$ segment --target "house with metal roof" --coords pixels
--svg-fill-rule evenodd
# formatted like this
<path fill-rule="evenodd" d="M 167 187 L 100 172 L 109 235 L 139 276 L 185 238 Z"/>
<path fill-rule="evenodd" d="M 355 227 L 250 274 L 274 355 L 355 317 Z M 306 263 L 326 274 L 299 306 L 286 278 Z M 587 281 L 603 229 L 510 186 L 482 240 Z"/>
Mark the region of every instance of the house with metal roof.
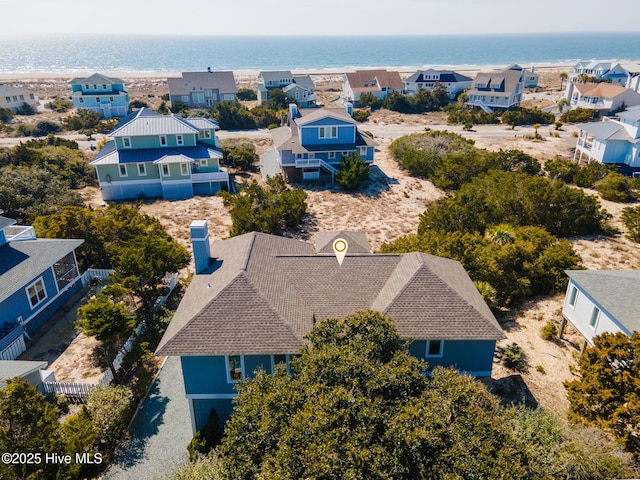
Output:
<path fill-rule="evenodd" d="M 618 113 L 613 117 L 604 117 L 601 122 L 589 123 L 578 125 L 580 130 L 577 139 L 574 154 L 574 160 L 578 162 L 587 162 L 596 161 L 607 164 L 617 165 L 620 172 L 630 175 L 640 174 L 640 105 Z"/>
<path fill-rule="evenodd" d="M 207 72 L 182 72 L 181 78 L 168 78 L 169 95 L 172 105 L 177 101 L 184 102 L 188 107 L 197 108 L 207 108 L 216 104 L 222 101 L 236 101 L 237 87 L 234 76 L 232 71 L 213 71 L 209 68 Z"/>
<path fill-rule="evenodd" d="M 584 270 L 580 271 L 565 271 L 570 278 L 563 306 L 563 322 L 560 333 L 562 337 L 566 321 L 570 322 L 586 340 L 581 348 L 594 345 L 593 338 L 605 332 L 614 333 L 621 332 L 629 336 L 635 331 L 640 331 L 640 298 L 638 294 L 640 290 L 640 271 L 634 270 L 609 270 L 595 271 Z"/>
<path fill-rule="evenodd" d="M 28 104 L 35 112 L 39 103 L 34 91 L 25 88 L 4 84 L 0 84 L 0 108 L 7 108 L 14 112 L 22 108 L 24 104 Z"/>
<path fill-rule="evenodd" d="M 332 181 L 342 158 L 352 153 L 359 154 L 367 164 L 373 163 L 376 142 L 357 128 L 355 120 L 351 116 L 352 110 L 351 103 L 344 108 L 330 108 L 300 109 L 292 103 L 289 110 L 288 125 L 270 130 L 275 148 L 265 154 L 275 156 L 278 166 L 284 175 L 292 181 L 311 180 L 319 180 L 322 173 L 330 176 Z"/>
<path fill-rule="evenodd" d="M 48 363 L 47 361 L 2 360 L 0 361 L 0 389 L 6 387 L 7 381 L 16 378 L 21 378 L 34 387 L 41 389 L 43 378 L 46 378 L 48 382 L 52 373 L 46 370 Z"/>
<path fill-rule="evenodd" d="M 407 94 L 415 94 L 421 89 L 432 90 L 438 85 L 445 87 L 450 99 L 454 99 L 463 91 L 471 87 L 472 83 L 471 78 L 451 70 L 442 70 L 428 69 L 426 70 L 418 70 L 404 80 L 404 89 Z"/>
<path fill-rule="evenodd" d="M 309 74 L 299 75 L 295 75 L 288 71 L 262 71 L 258 73 L 257 92 L 258 102 L 262 103 L 270 99 L 269 92 L 276 88 L 281 89 L 294 100 L 297 105 L 302 108 L 311 108 L 316 106 L 315 85 Z"/>
<path fill-rule="evenodd" d="M 386 99 L 392 92 L 404 93 L 405 84 L 397 71 L 390 71 L 379 69 L 373 70 L 360 70 L 345 73 L 343 79 L 343 90 L 342 95 L 344 100 L 358 106 L 360 101 L 360 96 L 364 93 L 368 93 L 373 95 L 380 100 Z"/>
<path fill-rule="evenodd" d="M 90 164 L 95 167 L 102 196 L 105 201 L 131 199 L 144 197 L 172 199 L 189 198 L 195 195 L 211 195 L 223 188 L 230 189 L 229 172 L 220 168 L 219 160 L 223 157 L 215 132 L 218 128 L 217 122 L 203 118 L 184 118 L 174 115 L 162 115 L 150 109 L 142 108 L 123 119 L 109 135 L 111 139 L 97 154 Z"/>
<path fill-rule="evenodd" d="M 467 92 L 468 98 L 466 105 L 477 108 L 480 108 L 489 113 L 497 109 L 502 111 L 518 105 L 522 102 L 526 74 L 527 70 L 517 65 L 513 65 L 503 70 L 497 70 L 490 72 L 479 72 L 474 80 L 471 88 Z"/>
<path fill-rule="evenodd" d="M 305 335 L 326 318 L 341 318 L 353 312 L 370 309 L 382 312 L 393 320 L 401 337 L 410 341 L 410 354 L 427 361 L 429 371 L 436 366 L 451 366 L 474 376 L 491 376 L 496 341 L 504 337 L 499 324 L 459 262 L 421 253 L 395 254 L 372 254 L 362 232 L 328 232 L 319 236 L 316 245 L 298 240 L 254 232 L 209 244 L 207 221 L 195 221 L 190 224 L 196 272 L 155 354 L 180 357 L 193 430 L 201 429 L 213 407 L 224 422 L 230 415 L 237 382 L 251 376 L 259 367 L 271 373 L 279 366 L 289 369 L 291 359 L 305 344 Z M 329 247 L 336 238 L 346 239 L 349 246 L 341 265 Z"/>
<path fill-rule="evenodd" d="M 607 115 L 632 106 L 640 105 L 640 93 L 618 84 L 604 83 L 581 83 L 569 82 L 565 94 L 567 104 L 570 109 L 580 108 L 591 109 L 595 109 L 599 116 Z"/>
<path fill-rule="evenodd" d="M 15 220 L 0 216 L 0 360 L 13 360 L 26 350 L 25 341 L 77 292 L 82 288 L 82 284 L 74 251 L 85 241 L 70 239 L 37 239 L 33 227 L 16 225 Z"/>
<path fill-rule="evenodd" d="M 95 111 L 105 118 L 118 117 L 122 117 L 128 114 L 129 110 L 129 96 L 126 90 L 123 79 L 108 77 L 99 73 L 96 73 L 86 78 L 75 78 L 70 81 L 72 89 L 71 97 L 74 108 Z"/>

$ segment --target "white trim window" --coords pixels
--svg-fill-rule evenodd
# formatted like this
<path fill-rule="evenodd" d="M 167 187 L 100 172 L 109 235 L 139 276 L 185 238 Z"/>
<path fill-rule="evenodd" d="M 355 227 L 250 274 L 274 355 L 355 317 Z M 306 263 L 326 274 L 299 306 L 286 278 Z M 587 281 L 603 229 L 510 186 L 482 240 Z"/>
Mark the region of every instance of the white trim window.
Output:
<path fill-rule="evenodd" d="M 576 302 L 577 300 L 578 290 L 576 287 L 572 285 L 571 288 L 568 304 L 569 304 L 569 306 L 575 309 Z"/>
<path fill-rule="evenodd" d="M 241 380 L 245 380 L 244 355 L 225 355 L 225 366 L 227 381 L 227 383 L 236 383 Z"/>
<path fill-rule="evenodd" d="M 335 159 L 335 152 L 332 151 L 328 153 L 328 158 L 331 159 Z"/>
<path fill-rule="evenodd" d="M 360 146 L 360 150 L 359 154 L 362 156 L 366 156 L 367 152 L 367 147 Z"/>
<path fill-rule="evenodd" d="M 178 146 L 180 146 L 184 145 L 184 142 L 183 135 L 176 135 L 176 142 Z"/>
<path fill-rule="evenodd" d="M 84 103 L 84 99 L 83 97 L 79 97 L 79 103 Z M 6 98 L 9 99 L 9 97 Z"/>
<path fill-rule="evenodd" d="M 211 137 L 211 132 L 208 130 L 200 130 L 198 136 L 199 134 L 199 138 L 204 139 L 210 139 Z"/>
<path fill-rule="evenodd" d="M 122 140 L 123 144 L 123 148 L 130 148 L 132 147 L 131 138 L 129 137 L 123 137 Z"/>
<path fill-rule="evenodd" d="M 325 127 L 319 127 L 319 138 L 322 139 L 330 139 L 337 138 L 337 127 L 335 126 L 329 126 Z"/>
<path fill-rule="evenodd" d="M 290 354 L 276 354 L 271 356 L 271 362 L 272 372 L 275 373 L 277 368 L 285 369 L 287 373 L 291 373 L 290 370 Z"/>
<path fill-rule="evenodd" d="M 33 309 L 47 298 L 47 293 L 42 276 L 34 282 L 28 286 L 27 286 L 25 290 L 27 294 L 31 308 Z"/>
<path fill-rule="evenodd" d="M 159 138 L 160 144 L 162 147 L 166 147 L 168 145 L 167 141 L 167 137 L 164 135 L 160 135 Z"/>
<path fill-rule="evenodd" d="M 443 356 L 444 342 L 443 340 L 427 340 L 426 345 L 425 358 L 440 358 Z"/>
<path fill-rule="evenodd" d="M 181 175 L 184 176 L 188 176 L 189 174 L 189 164 L 185 163 L 181 163 L 180 165 L 181 171 Z"/>
<path fill-rule="evenodd" d="M 144 163 L 138 163 L 138 175 L 141 176 L 145 176 L 147 175 L 146 168 L 146 164 Z"/>
<path fill-rule="evenodd" d="M 169 165 L 167 164 L 162 164 L 161 167 L 161 173 L 163 177 L 167 177 L 170 176 L 170 172 Z"/>
<path fill-rule="evenodd" d="M 120 164 L 118 165 L 119 169 L 119 176 L 122 177 L 128 177 L 128 172 L 127 165 L 125 164 Z"/>
<path fill-rule="evenodd" d="M 199 159 L 199 162 L 200 166 L 208 166 L 208 160 L 206 159 Z"/>
<path fill-rule="evenodd" d="M 600 310 L 598 307 L 594 306 L 590 320 L 589 325 L 593 330 L 596 330 L 600 314 Z"/>

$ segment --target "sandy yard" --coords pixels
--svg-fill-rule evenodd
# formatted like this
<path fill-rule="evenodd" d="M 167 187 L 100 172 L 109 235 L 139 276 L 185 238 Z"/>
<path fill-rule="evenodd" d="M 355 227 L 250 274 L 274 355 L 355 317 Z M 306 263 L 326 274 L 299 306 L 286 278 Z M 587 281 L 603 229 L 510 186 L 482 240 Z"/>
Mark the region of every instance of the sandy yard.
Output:
<path fill-rule="evenodd" d="M 429 203 L 445 195 L 427 180 L 410 177 L 391 159 L 388 148 L 395 135 L 384 135 L 385 126 L 401 125 L 414 127 L 415 132 L 427 128 L 445 128 L 473 139 L 477 147 L 491 149 L 521 149 L 542 161 L 555 157 L 571 158 L 575 127 L 564 126 L 558 138 L 552 136 L 553 128 L 544 127 L 539 130 L 544 140 L 534 141 L 525 137 L 534 133 L 533 129 L 518 127 L 513 131 L 504 126 L 476 126 L 472 132 L 463 132 L 460 127 L 446 126 L 446 116 L 440 112 L 427 115 L 402 115 L 387 111 L 378 111 L 359 127 L 364 130 L 383 129 L 383 133 L 376 133 L 377 146 L 375 163 L 365 190 L 359 193 L 344 193 L 336 187 L 305 186 L 308 196 L 308 214 L 303 225 L 292 234 L 297 238 L 313 242 L 317 231 L 333 229 L 353 229 L 367 232 L 372 251 L 378 250 L 381 244 L 416 230 L 420 215 Z M 562 340 L 553 342 L 542 339 L 541 329 L 550 320 L 560 325 L 563 294 L 528 301 L 514 309 L 498 316 L 507 337 L 498 346 L 505 346 L 514 342 L 525 349 L 530 371 L 521 375 L 508 370 L 497 361 L 494 366 L 493 384 L 497 391 L 504 392 L 516 387 L 515 396 L 522 398 L 528 394 L 538 404 L 561 413 L 566 412 L 567 402 L 562 382 L 573 377 L 569 366 L 575 364 L 582 338 L 569 326 Z M 189 225 L 193 219 L 208 219 L 211 241 L 226 239 L 232 222 L 219 197 L 197 197 L 181 201 L 156 201 L 143 204 L 142 211 L 159 219 L 174 238 L 190 250 Z M 602 201 L 602 205 L 612 216 L 611 223 L 621 232 L 613 237 L 581 238 L 572 240 L 587 269 L 627 269 L 640 267 L 640 248 L 625 238 L 620 216 L 625 205 Z M 85 352 L 94 348 L 89 338 L 79 336 L 54 364 L 58 377 L 70 381 L 93 381 L 91 358 Z M 167 93 L 166 79 L 133 76 L 125 78 L 132 99 L 145 99 L 152 108 L 161 102 L 160 96 Z M 68 78 L 22 79 L 18 82 L 37 91 L 41 99 L 68 94 Z M 339 97 L 341 74 L 313 74 L 319 100 L 327 104 Z M 560 85 L 559 72 L 570 70 L 566 65 L 535 69 L 541 75 L 540 84 L 552 98 L 557 98 Z M 86 188 L 81 191 L 88 204 L 98 208 L 104 204 L 97 188 Z M 244 73 L 236 76 L 239 87 L 255 87 L 256 74 Z M 259 155 L 272 147 L 269 139 L 253 139 Z M 258 172 L 241 176 L 260 178 Z M 473 75 L 474 71 L 463 72 Z"/>

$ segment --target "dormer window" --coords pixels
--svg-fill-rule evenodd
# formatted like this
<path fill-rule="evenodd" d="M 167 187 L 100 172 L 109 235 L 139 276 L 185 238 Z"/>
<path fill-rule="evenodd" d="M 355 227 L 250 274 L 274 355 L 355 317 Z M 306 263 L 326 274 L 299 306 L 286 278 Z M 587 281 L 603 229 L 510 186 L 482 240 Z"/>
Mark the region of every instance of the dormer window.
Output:
<path fill-rule="evenodd" d="M 129 137 L 123 137 L 122 141 L 123 143 L 123 147 L 126 148 L 131 148 L 131 138 Z"/>
<path fill-rule="evenodd" d="M 176 141 L 178 146 L 182 146 L 184 143 L 183 139 L 183 135 L 177 135 L 176 137 Z"/>
<path fill-rule="evenodd" d="M 208 130 L 203 130 L 199 131 L 199 138 L 204 139 L 210 139 L 211 137 L 211 132 Z"/>
<path fill-rule="evenodd" d="M 162 134 L 159 138 L 161 147 L 162 146 L 167 146 L 167 137 L 163 135 Z"/>
<path fill-rule="evenodd" d="M 319 127 L 319 138 L 324 139 L 337 138 L 337 127 L 333 126 L 331 127 Z"/>

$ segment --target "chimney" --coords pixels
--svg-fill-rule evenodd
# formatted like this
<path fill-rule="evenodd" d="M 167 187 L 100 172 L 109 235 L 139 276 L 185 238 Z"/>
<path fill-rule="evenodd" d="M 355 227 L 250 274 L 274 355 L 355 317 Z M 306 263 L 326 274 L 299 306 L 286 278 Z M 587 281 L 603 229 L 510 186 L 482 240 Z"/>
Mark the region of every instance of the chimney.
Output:
<path fill-rule="evenodd" d="M 208 73 L 212 73 L 211 67 L 207 67 L 207 69 Z"/>
<path fill-rule="evenodd" d="M 196 274 L 198 274 L 205 270 L 209 265 L 210 261 L 210 249 L 208 229 L 208 222 L 205 220 L 193 220 L 190 226 L 190 229 Z"/>
<path fill-rule="evenodd" d="M 293 103 L 290 103 L 289 106 L 289 118 L 290 120 L 296 118 L 298 113 L 297 104 Z"/>
<path fill-rule="evenodd" d="M 353 117 L 353 113 L 354 109 L 353 108 L 353 104 L 350 102 L 346 102 L 345 105 L 345 109 L 348 114 L 352 117 Z"/>

